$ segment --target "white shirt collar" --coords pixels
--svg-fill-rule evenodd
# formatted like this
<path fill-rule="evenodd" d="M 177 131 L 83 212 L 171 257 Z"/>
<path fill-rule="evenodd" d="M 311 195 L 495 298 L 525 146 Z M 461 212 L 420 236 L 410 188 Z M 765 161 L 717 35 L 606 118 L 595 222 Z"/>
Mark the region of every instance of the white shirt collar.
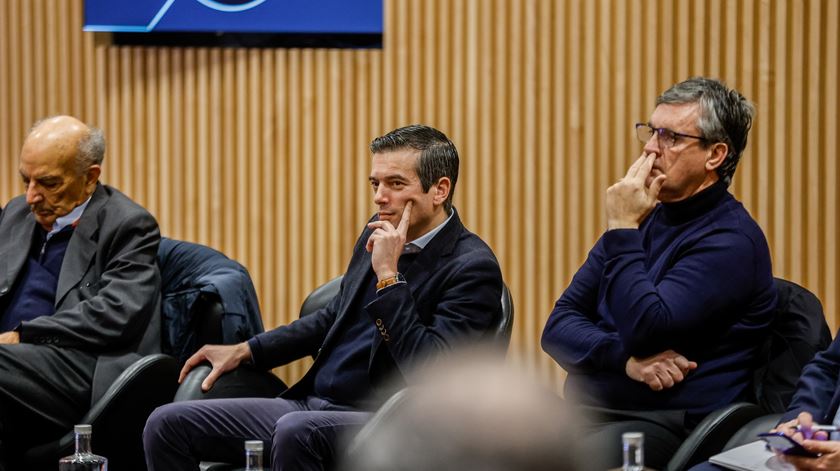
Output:
<path fill-rule="evenodd" d="M 86 201 L 76 207 L 69 213 L 56 219 L 51 230 L 49 232 L 46 237 L 48 241 L 52 236 L 68 226 L 76 222 L 81 216 L 86 208 L 92 197 L 92 194 Z"/>
<path fill-rule="evenodd" d="M 444 227 L 451 219 L 455 213 L 455 209 L 453 208 L 452 212 L 447 219 L 430 231 L 418 238 L 405 245 L 407 246 L 412 245 L 416 246 L 420 250 L 413 250 L 414 251 L 418 251 L 423 249 Z M 410 248 L 409 251 L 412 251 Z"/>

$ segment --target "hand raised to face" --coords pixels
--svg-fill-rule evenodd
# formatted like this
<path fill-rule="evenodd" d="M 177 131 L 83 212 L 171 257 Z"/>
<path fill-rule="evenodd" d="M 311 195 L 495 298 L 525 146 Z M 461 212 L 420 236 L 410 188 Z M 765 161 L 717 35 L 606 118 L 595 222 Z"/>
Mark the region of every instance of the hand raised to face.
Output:
<path fill-rule="evenodd" d="M 644 219 L 656 205 L 659 192 L 666 178 L 664 174 L 656 176 L 651 182 L 649 187 L 645 187 L 645 182 L 651 172 L 656 154 L 642 154 L 631 166 L 625 176 L 616 183 L 608 188 L 606 194 L 606 210 L 609 230 L 623 228 L 636 229 Z"/>
<path fill-rule="evenodd" d="M 399 223 L 396 229 L 389 221 L 374 221 L 367 225 L 373 232 L 368 239 L 366 245 L 366 250 L 371 253 L 371 265 L 379 281 L 395 276 L 397 272 L 397 266 L 399 258 L 403 251 L 410 224 L 410 219 L 413 202 L 407 201 Z"/>

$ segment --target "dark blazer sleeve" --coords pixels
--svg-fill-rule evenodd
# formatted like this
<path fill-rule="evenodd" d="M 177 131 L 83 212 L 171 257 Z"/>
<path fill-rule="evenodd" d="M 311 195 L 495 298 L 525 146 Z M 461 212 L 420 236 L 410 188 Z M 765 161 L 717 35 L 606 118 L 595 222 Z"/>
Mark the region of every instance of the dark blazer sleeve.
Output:
<path fill-rule="evenodd" d="M 298 319 L 287 325 L 281 326 L 255 336 L 248 341 L 254 365 L 258 368 L 267 369 L 276 367 L 304 357 L 316 353 L 323 342 L 327 333 L 335 321 L 340 299 L 344 290 L 346 281 L 342 280 L 340 291 L 326 306 L 302 318 Z"/>
<path fill-rule="evenodd" d="M 424 289 L 416 291 L 417 299 L 423 296 L 438 297 L 435 305 L 428 311 L 419 307 L 408 283 L 394 285 L 382 290 L 377 298 L 366 306 L 366 311 L 379 330 L 380 335 L 400 370 L 404 372 L 410 367 L 458 344 L 478 340 L 485 335 L 489 326 L 500 314 L 500 303 L 502 288 L 502 277 L 498 264 L 490 254 L 474 252 L 460 256 L 448 264 L 451 269 L 442 284 L 434 283 L 434 289 Z"/>
<path fill-rule="evenodd" d="M 131 348 L 138 343 L 152 318 L 153 310 L 159 308 L 160 275 L 156 263 L 156 256 L 160 239 L 158 225 L 150 214 L 121 195 L 112 195 L 110 199 L 97 213 L 89 216 L 92 220 L 83 218 L 79 224 L 93 224 L 97 229 L 88 238 L 79 233 L 79 252 L 94 252 L 88 266 L 74 267 L 75 272 L 81 272 L 80 281 L 60 300 L 54 315 L 41 317 L 22 323 L 19 329 L 21 342 L 51 344 L 63 347 L 77 348 L 95 352 L 112 352 Z M 66 254 L 64 263 L 70 263 Z"/>
<path fill-rule="evenodd" d="M 789 420 L 796 417 L 800 412 L 810 412 L 815 420 L 821 423 L 831 423 L 837 411 L 837 396 L 840 391 L 840 333 L 826 350 L 819 353 L 804 368 L 797 385 L 796 391 L 789 407 L 782 420 Z"/>

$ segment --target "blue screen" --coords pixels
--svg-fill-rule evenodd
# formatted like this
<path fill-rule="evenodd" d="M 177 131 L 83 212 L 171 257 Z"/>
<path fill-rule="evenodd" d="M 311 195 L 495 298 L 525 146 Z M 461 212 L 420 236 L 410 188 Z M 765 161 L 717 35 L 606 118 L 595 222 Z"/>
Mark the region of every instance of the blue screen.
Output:
<path fill-rule="evenodd" d="M 211 32 L 234 33 L 271 33 L 382 34 L 383 25 L 382 0 L 85 0 L 85 31 L 132 32 Z"/>

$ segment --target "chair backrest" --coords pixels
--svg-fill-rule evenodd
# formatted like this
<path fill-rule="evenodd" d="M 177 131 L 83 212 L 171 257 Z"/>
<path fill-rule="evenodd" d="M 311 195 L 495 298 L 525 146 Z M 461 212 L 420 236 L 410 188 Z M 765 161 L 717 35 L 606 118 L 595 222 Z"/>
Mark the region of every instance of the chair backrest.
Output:
<path fill-rule="evenodd" d="M 776 317 L 771 327 L 771 333 L 758 360 L 754 380 L 756 401 L 766 413 L 783 413 L 792 398 L 801 371 L 816 353 L 827 348 L 831 341 L 831 334 L 824 315 L 821 303 L 815 295 L 800 285 L 780 278 L 776 278 L 778 301 Z"/>
<path fill-rule="evenodd" d="M 818 352 L 827 348 L 831 341 L 831 336 L 819 299 L 807 289 L 787 280 L 776 278 L 777 300 L 776 316 L 771 326 L 771 331 L 762 349 L 757 356 L 753 380 L 754 384 L 754 400 L 758 406 L 745 404 L 733 404 L 710 414 L 688 436 L 669 462 L 666 471 L 682 470 L 707 459 L 712 455 L 719 452 L 736 431 L 753 418 L 765 414 L 779 414 L 784 413 L 795 391 L 797 382 L 803 368 Z"/>
<path fill-rule="evenodd" d="M 158 254 L 158 263 L 161 271 L 162 287 L 163 351 L 174 356 L 181 364 L 205 343 L 228 344 L 243 341 L 264 330 L 254 287 L 247 270 L 242 265 L 213 249 L 199 244 L 162 238 Z"/>
<path fill-rule="evenodd" d="M 514 317 L 514 307 L 512 297 L 506 284 L 503 284 L 503 289 L 501 299 L 502 314 L 493 325 L 492 331 L 488 334 L 494 342 L 497 342 L 506 349 L 509 345 L 512 329 Z M 327 305 L 339 292 L 343 274 L 332 279 L 313 290 L 305 299 L 301 307 L 299 317 L 303 317 L 316 311 L 322 307 Z"/>

